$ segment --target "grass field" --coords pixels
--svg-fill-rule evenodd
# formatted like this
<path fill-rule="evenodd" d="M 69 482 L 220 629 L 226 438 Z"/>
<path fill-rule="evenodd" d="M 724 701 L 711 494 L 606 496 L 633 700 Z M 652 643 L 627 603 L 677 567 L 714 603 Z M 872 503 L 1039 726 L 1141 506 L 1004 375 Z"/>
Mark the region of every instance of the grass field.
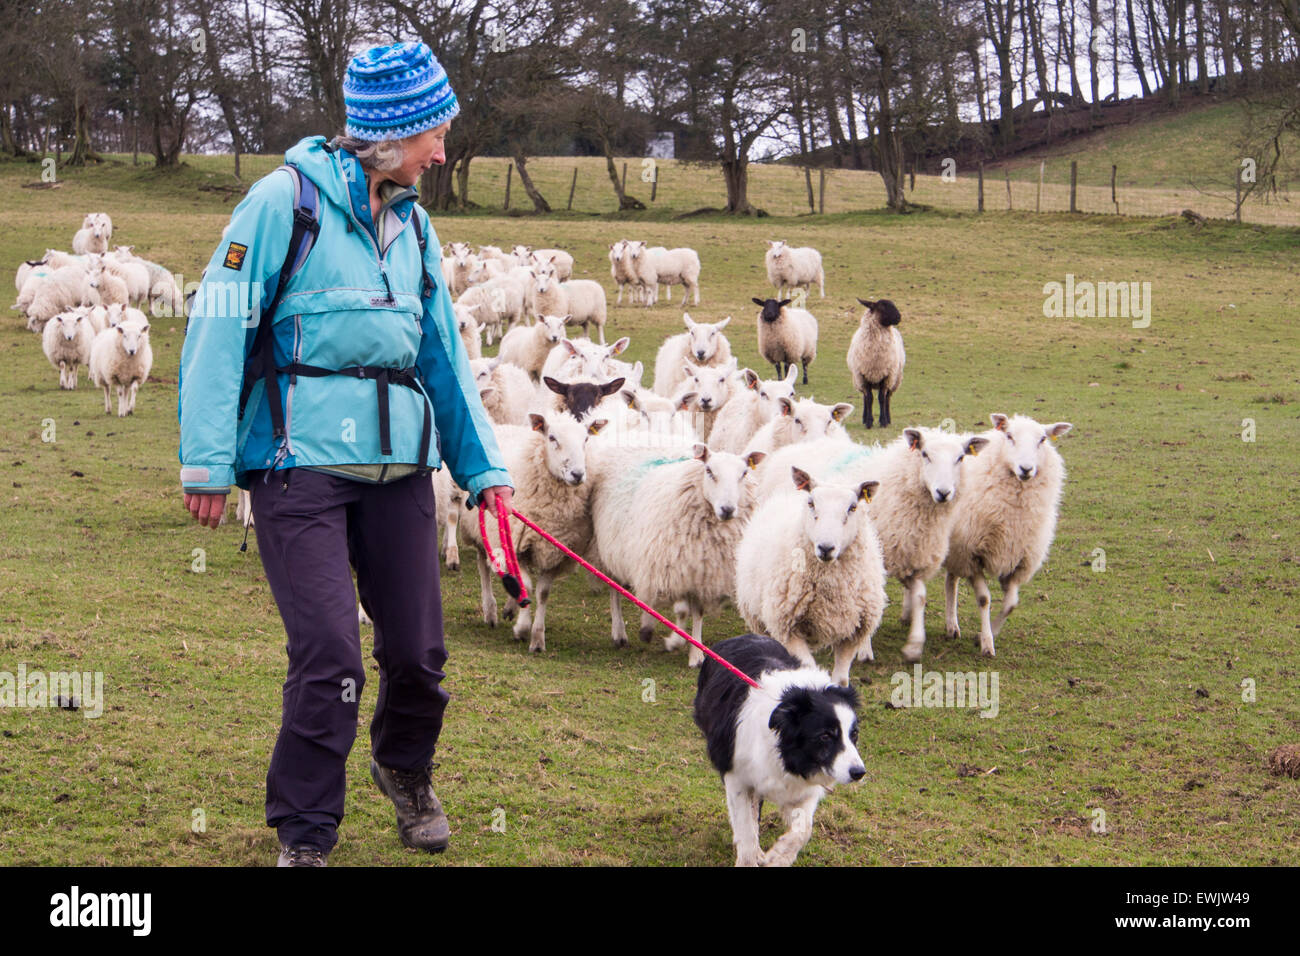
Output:
<path fill-rule="evenodd" d="M 750 296 L 764 296 L 763 240 L 780 237 L 820 247 L 828 265 L 826 300 L 812 299 L 823 335 L 806 394 L 860 406 L 842 359 L 860 311 L 853 297 L 891 297 L 901 306 L 909 363 L 891 429 L 854 438 L 893 438 L 909 423 L 979 428 L 995 410 L 1075 423 L 1060 447 L 1070 473 L 1053 553 L 1000 637 L 994 662 L 941 635 L 941 588 L 932 586 L 926 668 L 999 672 L 1000 713 L 989 721 L 966 709 L 889 709 L 892 675 L 902 670 L 897 586 L 875 642 L 877 664 L 856 665 L 867 779 L 824 800 L 801 864 L 1300 864 L 1295 838 L 1300 781 L 1269 776 L 1264 758 L 1277 744 L 1300 743 L 1299 578 L 1295 460 L 1300 431 L 1297 231 L 1118 217 L 845 213 L 809 219 L 524 217 L 434 217 L 441 240 L 559 245 L 576 254 L 579 274 L 608 281 L 605 244 L 625 235 L 700 249 L 704 267 L 698 319 L 733 315 L 731 342 L 741 361 L 759 369 Z M 0 671 L 102 671 L 106 710 L 98 720 L 62 710 L 0 710 L 0 864 L 270 864 L 277 844 L 263 822 L 264 778 L 279 720 L 285 637 L 252 541 L 241 554 L 237 526 L 200 530 L 180 507 L 175 379 L 184 321 L 153 319 L 154 374 L 130 419 L 104 416 L 101 396 L 87 387 L 61 392 L 37 340 L 12 312 L 0 331 L 3 380 Z M 473 563 L 443 579 L 451 700 L 434 783 L 453 821 L 452 849 L 437 861 L 399 847 L 390 804 L 368 780 L 365 729 L 377 684 L 367 686 L 335 864 L 728 864 L 733 860 L 723 794 L 690 716 L 695 673 L 658 645 L 610 646 L 605 595 L 573 576 L 554 592 L 546 653 L 537 656 L 479 621 Z M 69 176 L 61 190 L 25 190 L 34 166 L 0 165 L 0 273 L 49 246 L 66 248 L 85 211 L 108 210 L 120 241 L 194 279 L 215 246 L 232 204 L 193 187 L 216 169 L 205 158 L 162 178 L 126 165 Z M 1151 326 L 1135 330 L 1128 319 L 1045 319 L 1043 284 L 1076 278 L 1152 283 Z M 651 362 L 660 339 L 680 328 L 680 309 L 612 307 L 609 331 L 632 336 L 631 358 Z M 705 621 L 711 642 L 744 630 L 731 611 Z M 964 633 L 978 631 L 970 589 L 962 588 Z"/>

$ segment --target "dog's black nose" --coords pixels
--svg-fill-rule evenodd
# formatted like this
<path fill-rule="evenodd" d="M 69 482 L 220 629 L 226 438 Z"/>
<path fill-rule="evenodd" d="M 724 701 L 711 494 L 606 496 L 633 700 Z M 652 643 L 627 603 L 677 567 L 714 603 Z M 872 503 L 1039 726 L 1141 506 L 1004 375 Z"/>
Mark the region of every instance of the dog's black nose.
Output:
<path fill-rule="evenodd" d="M 852 781 L 855 782 L 859 780 L 865 776 L 865 767 L 861 766 L 858 766 L 851 769 L 849 774 Z"/>

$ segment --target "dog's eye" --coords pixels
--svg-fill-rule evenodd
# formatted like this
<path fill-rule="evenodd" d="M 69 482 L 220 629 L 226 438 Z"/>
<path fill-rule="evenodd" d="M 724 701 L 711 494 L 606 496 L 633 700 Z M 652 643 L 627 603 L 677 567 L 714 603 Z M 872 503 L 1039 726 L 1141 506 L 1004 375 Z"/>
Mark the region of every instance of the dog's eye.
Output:
<path fill-rule="evenodd" d="M 850 741 L 855 744 L 857 743 L 858 739 L 858 725 L 854 724 L 850 732 Z"/>
<path fill-rule="evenodd" d="M 838 735 L 836 731 L 824 731 L 820 736 L 820 740 L 824 743 L 832 743 L 837 739 Z"/>

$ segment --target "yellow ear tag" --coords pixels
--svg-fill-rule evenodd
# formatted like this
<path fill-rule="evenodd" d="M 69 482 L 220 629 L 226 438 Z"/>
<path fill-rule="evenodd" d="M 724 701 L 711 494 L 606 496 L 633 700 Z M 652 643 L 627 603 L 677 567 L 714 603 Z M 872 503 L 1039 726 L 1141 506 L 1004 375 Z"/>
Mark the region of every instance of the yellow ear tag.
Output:
<path fill-rule="evenodd" d="M 1054 442 L 1058 441 L 1059 436 L 1055 434 L 1052 434 L 1048 437 Z"/>

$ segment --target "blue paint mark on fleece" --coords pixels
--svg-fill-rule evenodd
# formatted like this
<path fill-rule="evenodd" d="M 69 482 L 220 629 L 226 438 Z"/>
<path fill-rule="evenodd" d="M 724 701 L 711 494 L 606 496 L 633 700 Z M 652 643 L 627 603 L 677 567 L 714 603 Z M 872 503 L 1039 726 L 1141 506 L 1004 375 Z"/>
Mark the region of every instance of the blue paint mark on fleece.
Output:
<path fill-rule="evenodd" d="M 847 450 L 828 465 L 828 473 L 832 475 L 839 475 L 853 466 L 873 457 L 884 450 L 878 443 L 871 446 L 860 445 L 855 442 L 850 444 Z"/>
<path fill-rule="evenodd" d="M 652 470 L 664 466 L 692 460 L 692 456 L 677 456 L 675 457 L 661 457 L 638 462 L 623 477 L 619 484 L 623 488 L 640 484 Z"/>

